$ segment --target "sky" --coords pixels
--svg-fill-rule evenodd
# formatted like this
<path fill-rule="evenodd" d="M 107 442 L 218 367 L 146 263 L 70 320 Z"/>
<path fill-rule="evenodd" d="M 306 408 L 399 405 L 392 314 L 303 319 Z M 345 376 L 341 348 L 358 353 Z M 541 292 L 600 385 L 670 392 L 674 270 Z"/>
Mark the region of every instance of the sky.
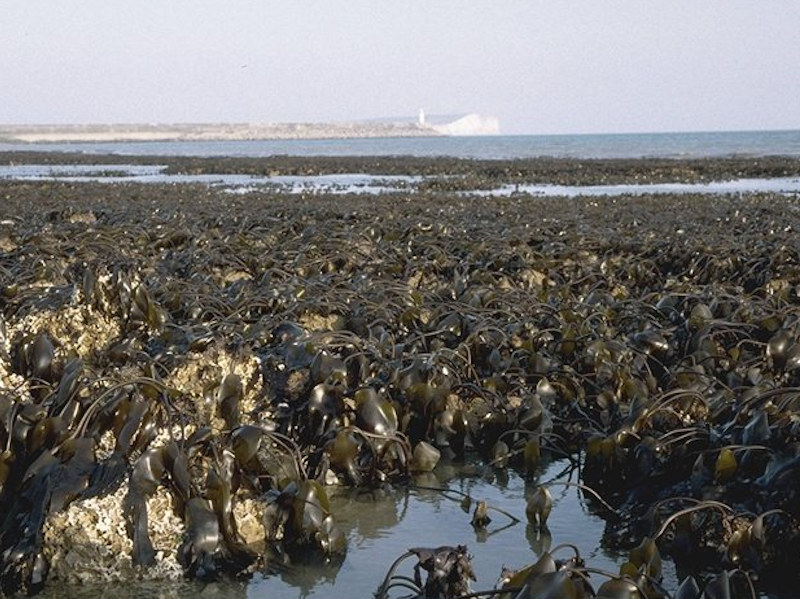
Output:
<path fill-rule="evenodd" d="M 56 123 L 327 122 L 416 115 L 421 107 L 428 114 L 479 113 L 498 117 L 503 134 L 535 134 L 786 129 L 800 129 L 800 0 L 392 0 L 124 0 L 0 0 L 0 124 Z"/>

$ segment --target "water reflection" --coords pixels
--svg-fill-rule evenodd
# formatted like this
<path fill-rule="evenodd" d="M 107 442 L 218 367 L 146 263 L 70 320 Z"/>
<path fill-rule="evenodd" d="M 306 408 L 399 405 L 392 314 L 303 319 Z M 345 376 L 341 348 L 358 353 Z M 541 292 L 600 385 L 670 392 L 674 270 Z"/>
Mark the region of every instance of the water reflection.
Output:
<path fill-rule="evenodd" d="M 246 580 L 227 580 L 223 582 L 215 582 L 207 583 L 186 580 L 188 581 L 165 581 L 147 582 L 141 581 L 134 584 L 125 584 L 112 582 L 76 585 L 46 585 L 42 593 L 36 596 L 42 599 L 62 599 L 66 597 L 73 599 L 95 599 L 109 595 L 109 588 L 113 586 L 113 597 L 121 599 L 247 599 L 250 583 Z"/>
<path fill-rule="evenodd" d="M 331 508 L 341 528 L 349 540 L 349 547 L 361 546 L 370 540 L 379 539 L 388 535 L 393 528 L 403 519 L 409 508 L 409 492 L 404 488 L 394 488 L 389 487 L 374 490 L 346 489 L 334 493 L 331 499 Z M 381 505 L 381 510 L 375 510 L 375 505 Z"/>
<path fill-rule="evenodd" d="M 533 526 L 529 524 L 526 527 L 526 537 L 533 552 L 538 558 L 545 552 L 549 551 L 552 545 L 552 535 L 547 527 L 542 528 Z"/>
<path fill-rule="evenodd" d="M 250 588 L 260 588 L 265 585 L 273 586 L 278 579 L 285 587 L 291 589 L 296 596 L 304 598 L 313 596 L 316 588 L 331 588 L 336 586 L 336 582 L 342 563 L 337 563 L 321 563 L 301 565 L 273 566 L 256 578 L 250 581 Z M 227 599 L 227 597 L 220 597 L 220 599 Z"/>

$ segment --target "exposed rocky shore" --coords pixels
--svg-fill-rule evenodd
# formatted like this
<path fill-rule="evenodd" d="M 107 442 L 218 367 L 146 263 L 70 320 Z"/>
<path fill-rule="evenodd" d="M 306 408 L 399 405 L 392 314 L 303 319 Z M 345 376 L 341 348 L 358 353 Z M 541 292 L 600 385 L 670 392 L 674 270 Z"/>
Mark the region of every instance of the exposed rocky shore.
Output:
<path fill-rule="evenodd" d="M 38 592 L 45 585 L 107 580 L 213 579 L 307 559 L 338 560 L 347 550 L 325 491 L 333 486 L 371 487 L 407 483 L 412 472 L 433 469 L 440 459 L 478 460 L 536 475 L 544 452 L 580 463 L 580 478 L 610 509 L 606 544 L 619 549 L 642 548 L 612 579 L 634 599 L 672 594 L 658 587 L 661 556 L 692 561 L 708 576 L 730 571 L 738 581 L 797 583 L 800 549 L 800 425 L 800 293 L 799 198 L 784 195 L 627 197 L 559 199 L 463 197 L 447 181 L 457 174 L 476 183 L 700 180 L 799 174 L 800 162 L 792 159 L 463 161 L 450 159 L 324 158 L 224 159 L 73 156 L 74 160 L 165 163 L 177 171 L 288 173 L 362 172 L 441 175 L 441 184 L 413 195 L 292 197 L 267 192 L 236 196 L 198 185 L 85 184 L 0 182 L 0 545 L 2 590 Z M 542 578 L 535 568 L 506 576 L 517 594 L 585 581 L 587 564 L 573 560 L 552 565 L 560 577 Z M 532 526 L 547 526 L 547 489 L 542 487 L 526 506 Z M 65 161 L 64 155 L 0 154 L 0 161 Z M 441 552 L 467 580 L 466 549 Z M 423 570 L 438 553 L 416 549 Z M 439 589 L 432 573 L 424 589 Z M 487 515 L 475 509 L 476 526 Z"/>

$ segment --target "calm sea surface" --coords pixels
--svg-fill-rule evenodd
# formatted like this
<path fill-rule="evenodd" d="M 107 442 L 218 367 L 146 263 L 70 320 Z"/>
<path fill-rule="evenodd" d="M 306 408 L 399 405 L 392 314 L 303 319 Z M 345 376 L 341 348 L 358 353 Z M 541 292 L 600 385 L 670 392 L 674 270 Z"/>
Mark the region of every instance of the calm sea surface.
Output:
<path fill-rule="evenodd" d="M 634 134 L 552 135 L 493 136 L 483 137 L 373 138 L 322 140 L 208 141 L 176 142 L 65 143 L 39 144 L 0 143 L 0 151 L 74 151 L 95 154 L 201 156 L 240 156 L 263 157 L 277 155 L 312 156 L 376 155 L 443 156 L 483 159 L 527 158 L 544 156 L 586 158 L 627 158 L 650 157 L 689 158 L 705 157 L 786 155 L 800 156 L 800 130 L 788 131 L 702 132 Z"/>

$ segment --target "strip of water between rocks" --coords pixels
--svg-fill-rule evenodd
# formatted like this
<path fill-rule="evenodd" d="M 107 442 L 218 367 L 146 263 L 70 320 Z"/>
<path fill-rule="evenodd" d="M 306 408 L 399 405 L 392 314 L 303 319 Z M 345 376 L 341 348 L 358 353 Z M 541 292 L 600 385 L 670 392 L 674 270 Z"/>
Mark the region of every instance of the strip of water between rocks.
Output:
<path fill-rule="evenodd" d="M 359 173 L 350 173 L 304 176 L 258 176 L 243 174 L 175 174 L 165 172 L 167 167 L 162 165 L 112 164 L 17 164 L 13 165 L 0 165 L 0 179 L 20 181 L 57 181 L 75 183 L 93 182 L 112 183 L 184 184 L 191 183 L 225 188 L 233 193 L 268 191 L 284 193 L 375 194 L 415 191 L 417 185 L 426 179 L 420 176 L 374 175 Z M 773 178 L 749 178 L 701 183 L 670 183 L 603 185 L 569 185 L 535 184 L 505 185 L 492 189 L 461 190 L 459 194 L 498 197 L 520 194 L 559 197 L 635 195 L 648 194 L 687 194 L 800 193 L 800 177 L 777 177 Z"/>

